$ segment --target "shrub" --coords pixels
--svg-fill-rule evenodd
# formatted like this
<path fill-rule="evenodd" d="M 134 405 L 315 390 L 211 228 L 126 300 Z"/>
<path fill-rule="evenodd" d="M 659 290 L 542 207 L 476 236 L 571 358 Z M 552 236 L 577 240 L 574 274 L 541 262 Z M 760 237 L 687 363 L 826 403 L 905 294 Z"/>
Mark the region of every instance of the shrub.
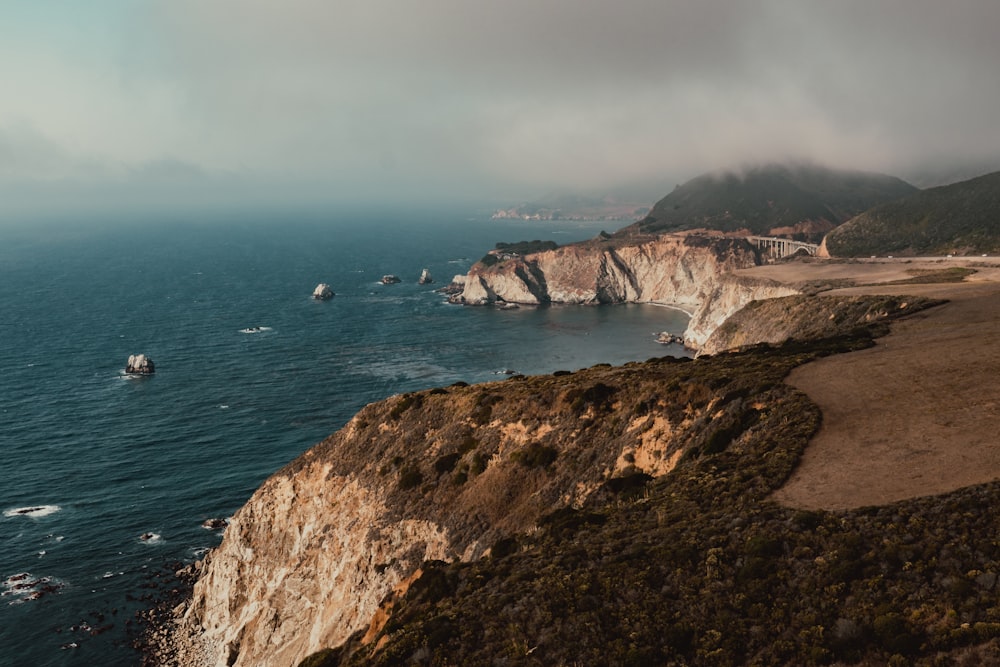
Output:
<path fill-rule="evenodd" d="M 511 460 L 527 468 L 547 467 L 554 463 L 558 456 L 558 451 L 553 447 L 536 443 L 532 443 L 511 455 Z"/>
<path fill-rule="evenodd" d="M 404 412 L 412 407 L 419 408 L 423 403 L 423 396 L 420 394 L 409 393 L 401 396 L 397 403 L 393 407 L 390 411 L 389 415 L 392 420 L 397 420 Z"/>
<path fill-rule="evenodd" d="M 415 467 L 405 467 L 401 472 L 398 485 L 401 490 L 408 490 L 417 487 L 422 483 L 423 479 L 422 473 Z"/>
<path fill-rule="evenodd" d="M 435 461 L 434 466 L 435 471 L 440 475 L 446 472 L 451 472 L 461 457 L 461 454 L 457 453 L 452 453 L 440 457 Z"/>
<path fill-rule="evenodd" d="M 475 476 L 480 474 L 486 470 L 488 461 L 486 459 L 480 452 L 475 452 L 472 457 L 469 467 L 469 473 Z"/>

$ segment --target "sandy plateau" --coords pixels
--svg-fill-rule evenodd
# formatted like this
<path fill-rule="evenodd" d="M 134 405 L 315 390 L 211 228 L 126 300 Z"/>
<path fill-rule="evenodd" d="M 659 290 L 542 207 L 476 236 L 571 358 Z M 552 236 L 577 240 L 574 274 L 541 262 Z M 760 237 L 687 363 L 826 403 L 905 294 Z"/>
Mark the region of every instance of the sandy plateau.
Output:
<path fill-rule="evenodd" d="M 1000 258 L 890 259 L 856 261 L 818 260 L 765 266 L 738 272 L 790 284 L 851 281 L 855 286 L 828 291 L 823 294 L 881 294 L 914 295 L 948 299 L 948 303 L 893 323 L 891 333 L 877 340 L 875 348 L 825 358 L 796 369 L 786 381 L 808 394 L 822 409 L 823 423 L 787 484 L 774 495 L 777 501 L 787 506 L 816 509 L 836 509 L 885 504 L 912 497 L 936 494 L 1000 478 L 1000 297 Z M 955 266 L 970 267 L 977 271 L 959 283 L 885 284 L 914 277 L 916 272 L 939 271 Z"/>

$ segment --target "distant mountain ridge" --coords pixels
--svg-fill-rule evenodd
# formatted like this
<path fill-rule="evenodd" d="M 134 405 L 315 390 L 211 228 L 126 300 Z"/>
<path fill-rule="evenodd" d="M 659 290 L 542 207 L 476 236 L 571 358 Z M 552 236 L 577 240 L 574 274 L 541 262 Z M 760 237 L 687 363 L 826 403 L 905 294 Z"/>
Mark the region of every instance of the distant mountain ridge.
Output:
<path fill-rule="evenodd" d="M 811 165 L 768 164 L 748 168 L 740 172 L 727 171 L 704 174 L 681 185 L 654 205 L 648 216 L 618 232 L 620 236 L 641 233 L 659 233 L 704 228 L 728 232 L 747 231 L 755 235 L 782 236 L 818 243 L 826 233 L 841 223 L 877 204 L 898 199 L 917 192 L 917 188 L 895 177 L 877 173 L 833 169 Z"/>
<path fill-rule="evenodd" d="M 1000 252 L 1000 171 L 961 182 L 921 191 L 901 200 L 882 204 L 860 214 L 831 232 L 824 242 L 830 255 L 844 257 L 894 254 L 899 256 L 996 253 Z"/>

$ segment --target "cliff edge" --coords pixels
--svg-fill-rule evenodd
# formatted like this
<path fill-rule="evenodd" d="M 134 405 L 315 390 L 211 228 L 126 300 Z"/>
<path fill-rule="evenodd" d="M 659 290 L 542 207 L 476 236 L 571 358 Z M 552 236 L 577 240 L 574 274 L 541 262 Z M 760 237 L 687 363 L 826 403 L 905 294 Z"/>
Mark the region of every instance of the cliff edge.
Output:
<path fill-rule="evenodd" d="M 750 301 L 794 294 L 797 290 L 766 279 L 732 277 L 732 272 L 757 266 L 761 260 L 756 248 L 745 239 L 695 233 L 678 233 L 627 240 L 603 238 L 524 255 L 502 254 L 491 264 L 480 262 L 473 266 L 464 280 L 462 292 L 451 297 L 452 302 L 471 305 L 504 304 L 579 304 L 654 303 L 674 306 L 685 310 L 693 316 L 683 338 L 689 347 L 698 348 L 719 324 Z"/>
<path fill-rule="evenodd" d="M 999 655 L 996 590 L 1000 575 L 1000 553 L 989 508 L 1000 501 L 1000 482 L 990 482 L 927 498 L 912 498 L 881 507 L 831 511 L 780 506 L 773 499 L 793 473 L 821 423 L 819 408 L 784 380 L 791 369 L 865 353 L 893 318 L 934 304 L 929 299 L 839 296 L 779 298 L 755 309 L 757 318 L 781 319 L 791 335 L 824 321 L 815 338 L 689 360 L 670 358 L 471 386 L 459 385 L 393 397 L 364 408 L 348 425 L 270 478 L 235 516 L 221 546 L 206 559 L 191 602 L 179 611 L 172 645 L 162 648 L 161 661 L 181 665 L 296 665 L 323 666 L 419 664 L 810 664 L 818 663 L 931 664 Z"/>

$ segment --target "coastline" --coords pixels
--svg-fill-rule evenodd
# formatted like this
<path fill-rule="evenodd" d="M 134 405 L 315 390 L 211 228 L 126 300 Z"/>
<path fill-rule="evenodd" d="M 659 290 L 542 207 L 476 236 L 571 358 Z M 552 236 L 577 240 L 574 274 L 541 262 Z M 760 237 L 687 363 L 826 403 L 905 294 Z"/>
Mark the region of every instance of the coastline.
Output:
<path fill-rule="evenodd" d="M 650 301 L 646 304 L 679 311 L 684 313 L 690 318 L 694 317 L 694 310 L 689 310 L 679 305 L 666 302 Z"/>

